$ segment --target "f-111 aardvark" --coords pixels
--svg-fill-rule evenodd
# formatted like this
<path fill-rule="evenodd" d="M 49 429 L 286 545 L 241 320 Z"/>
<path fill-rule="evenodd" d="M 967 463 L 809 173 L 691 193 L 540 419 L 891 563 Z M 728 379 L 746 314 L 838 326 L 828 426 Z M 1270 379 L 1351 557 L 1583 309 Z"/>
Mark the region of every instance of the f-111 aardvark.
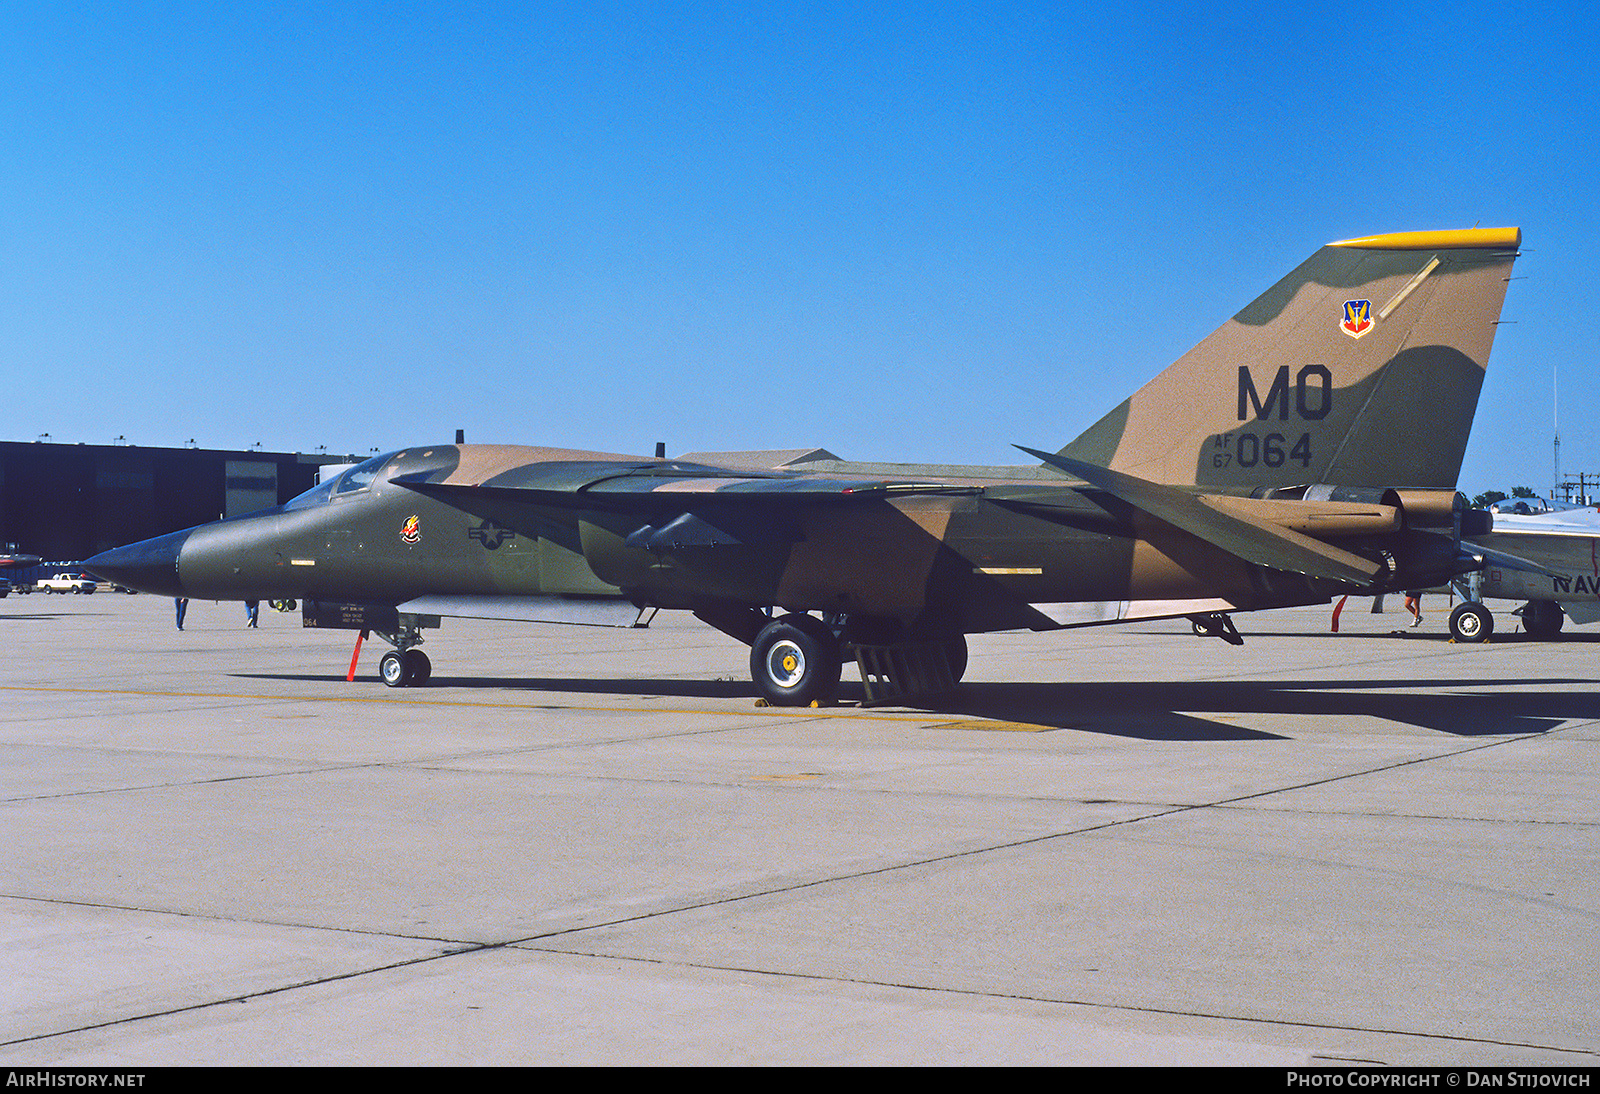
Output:
<path fill-rule="evenodd" d="M 832 699 L 847 653 L 903 692 L 959 681 L 966 664 L 966 634 L 1189 616 L 1197 632 L 1239 641 L 1228 613 L 1324 602 L 1336 594 L 1437 586 L 1479 564 L 1461 546 L 1464 513 L 1454 489 L 1521 232 L 1507 228 L 1389 234 L 1328 244 L 1071 443 L 1025 467 L 954 467 L 844 463 L 826 453 L 726 453 L 669 459 L 510 446 L 422 445 L 372 458 L 282 506 L 109 550 L 84 564 L 97 575 L 161 595 L 240 600 L 305 599 L 306 624 L 371 629 L 393 644 L 379 666 L 388 685 L 423 684 L 431 673 L 419 631 L 447 616 L 636 625 L 659 609 L 683 609 L 749 645 L 752 678 L 769 702 L 792 705 Z"/>

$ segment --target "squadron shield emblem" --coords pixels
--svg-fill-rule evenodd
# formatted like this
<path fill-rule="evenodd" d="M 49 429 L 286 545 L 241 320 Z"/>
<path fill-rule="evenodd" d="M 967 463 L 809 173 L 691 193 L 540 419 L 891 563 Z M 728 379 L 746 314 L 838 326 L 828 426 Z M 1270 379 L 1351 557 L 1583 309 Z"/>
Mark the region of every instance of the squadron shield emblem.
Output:
<path fill-rule="evenodd" d="M 1353 338 L 1359 338 L 1370 331 L 1374 325 L 1371 315 L 1371 300 L 1350 300 L 1343 303 L 1343 312 L 1340 327 L 1348 335 Z"/>
<path fill-rule="evenodd" d="M 416 515 L 412 515 L 405 521 L 400 530 L 400 537 L 405 543 L 414 544 L 420 542 L 420 524 L 419 519 Z"/>

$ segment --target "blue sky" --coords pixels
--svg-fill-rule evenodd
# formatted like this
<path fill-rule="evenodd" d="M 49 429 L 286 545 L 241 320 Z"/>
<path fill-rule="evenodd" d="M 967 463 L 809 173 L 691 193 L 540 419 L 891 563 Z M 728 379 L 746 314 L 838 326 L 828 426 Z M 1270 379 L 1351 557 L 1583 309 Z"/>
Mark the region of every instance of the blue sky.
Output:
<path fill-rule="evenodd" d="M 0 18 L 0 439 L 180 445 L 360 453 L 452 438 L 632 452 L 824 446 L 852 459 L 1022 463 L 1011 443 L 1056 449 L 1325 242 L 1384 231 L 1517 224 L 1526 234 L 1460 485 L 1469 492 L 1551 481 L 1552 375 L 1559 369 L 1563 469 L 1599 471 L 1593 282 L 1581 264 L 1597 253 L 1598 35 L 1578 4 L 1390 4 L 1385 6 L 1120 4 L 1086 12 L 1065 4 L 5 4 Z"/>

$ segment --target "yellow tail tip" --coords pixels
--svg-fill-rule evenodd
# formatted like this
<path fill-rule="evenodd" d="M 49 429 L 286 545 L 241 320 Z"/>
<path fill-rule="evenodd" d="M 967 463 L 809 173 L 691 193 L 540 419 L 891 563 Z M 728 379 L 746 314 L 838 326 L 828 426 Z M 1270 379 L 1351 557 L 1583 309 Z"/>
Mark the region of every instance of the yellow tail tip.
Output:
<path fill-rule="evenodd" d="M 1391 233 L 1333 242 L 1328 246 L 1386 250 L 1473 249 L 1491 248 L 1516 250 L 1521 247 L 1521 230 L 1517 227 L 1501 227 Z"/>

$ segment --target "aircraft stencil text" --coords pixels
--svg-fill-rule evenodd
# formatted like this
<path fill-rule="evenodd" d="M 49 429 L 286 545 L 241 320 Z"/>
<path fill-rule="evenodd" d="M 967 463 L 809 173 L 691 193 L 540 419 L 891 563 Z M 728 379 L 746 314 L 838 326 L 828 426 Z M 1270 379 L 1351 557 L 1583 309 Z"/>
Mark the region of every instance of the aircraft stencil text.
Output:
<path fill-rule="evenodd" d="M 1238 389 L 1237 418 L 1241 421 L 1249 420 L 1252 409 L 1256 421 L 1272 418 L 1275 407 L 1279 420 L 1288 420 L 1290 412 L 1289 379 L 1289 365 L 1280 366 L 1263 401 L 1247 366 L 1238 367 Z M 1302 366 L 1296 376 L 1294 387 L 1294 403 L 1296 415 L 1302 420 L 1317 421 L 1326 417 L 1332 407 L 1332 378 L 1328 367 L 1318 364 Z"/>
<path fill-rule="evenodd" d="M 1223 468 L 1235 463 L 1242 468 L 1261 466 L 1276 468 L 1284 466 L 1286 462 L 1293 461 L 1303 468 L 1309 466 L 1312 458 L 1310 433 L 1301 434 L 1293 443 L 1283 434 L 1274 432 L 1261 436 L 1251 432 L 1213 434 L 1213 467 Z"/>

